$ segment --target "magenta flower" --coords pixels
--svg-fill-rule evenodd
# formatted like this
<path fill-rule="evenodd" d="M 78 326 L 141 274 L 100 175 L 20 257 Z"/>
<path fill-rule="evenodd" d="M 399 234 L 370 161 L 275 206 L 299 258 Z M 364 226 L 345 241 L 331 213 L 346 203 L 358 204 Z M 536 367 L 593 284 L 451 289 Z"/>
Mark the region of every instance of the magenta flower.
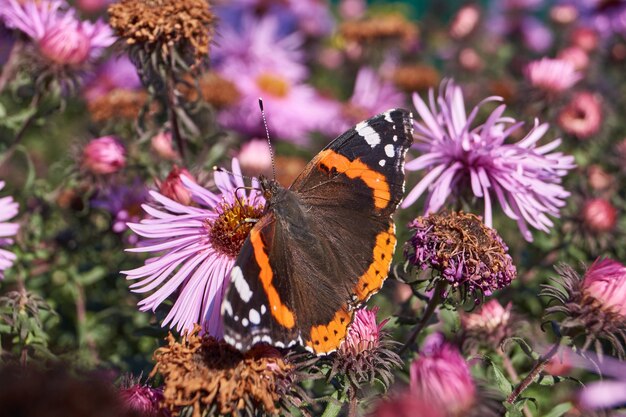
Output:
<path fill-rule="evenodd" d="M 602 105 L 600 99 L 590 92 L 580 92 L 575 95 L 567 106 L 559 113 L 557 121 L 560 126 L 568 133 L 574 135 L 580 139 L 586 139 L 596 134 L 600 130 L 603 118 L 602 113 Z"/>
<path fill-rule="evenodd" d="M 524 75 L 531 85 L 547 93 L 559 93 L 568 89 L 578 82 L 582 78 L 582 74 L 578 72 L 571 62 L 563 59 L 551 59 L 545 57 L 539 60 L 533 61 L 527 65 L 524 71 Z"/>
<path fill-rule="evenodd" d="M 105 48 L 109 47 L 115 40 L 112 31 L 106 23 L 100 20 L 94 23 L 87 21 L 81 21 L 76 18 L 74 9 L 68 9 L 65 1 L 55 0 L 26 0 L 22 1 L 14 0 L 0 0 L 0 18 L 7 27 L 17 29 L 29 37 L 37 45 L 42 56 L 52 64 L 75 67 L 100 56 Z"/>
<path fill-rule="evenodd" d="M 602 308 L 606 310 L 616 312 L 626 319 L 626 266 L 616 261 L 609 259 L 596 260 L 587 271 L 583 279 L 582 287 L 584 292 L 602 303 Z"/>
<path fill-rule="evenodd" d="M 126 409 L 134 413 L 139 417 L 166 417 L 170 415 L 168 411 L 160 406 L 164 398 L 162 390 L 154 388 L 135 382 L 128 386 L 119 389 L 119 395 Z"/>
<path fill-rule="evenodd" d="M 506 215 L 517 221 L 520 230 L 526 240 L 532 241 L 532 236 L 526 224 L 549 233 L 553 223 L 546 215 L 559 216 L 559 208 L 565 205 L 564 199 L 570 195 L 560 184 L 562 177 L 575 166 L 573 157 L 552 151 L 562 142 L 558 139 L 541 146 L 536 145 L 549 128 L 548 124 L 539 124 L 538 120 L 528 133 L 519 143 L 505 144 L 509 136 L 522 125 L 511 118 L 502 116 L 507 106 L 501 105 L 495 109 L 483 124 L 472 126 L 482 104 L 492 101 L 502 101 L 501 97 L 494 96 L 486 98 L 467 115 L 461 89 L 452 80 L 442 85 L 439 96 L 435 98 L 433 90 L 429 93 L 429 106 L 415 93 L 412 99 L 422 122 L 415 121 L 416 149 L 421 152 L 420 156 L 406 164 L 406 170 L 413 171 L 429 168 L 429 171 L 408 195 L 401 206 L 407 207 L 414 203 L 426 190 L 430 189 L 425 207 L 426 213 L 440 210 L 450 197 L 462 195 L 464 190 L 471 189 L 475 197 L 484 199 L 484 221 L 488 226 L 492 226 L 492 197 L 496 198 Z"/>
<path fill-rule="evenodd" d="M 141 205 L 147 201 L 148 197 L 147 190 L 143 182 L 138 177 L 128 184 L 114 184 L 98 190 L 95 196 L 91 199 L 90 203 L 92 207 L 108 211 L 112 216 L 112 231 L 116 233 L 123 233 L 128 229 L 127 222 L 139 221 L 141 212 Z M 135 234 L 128 237 L 128 242 L 132 244 L 137 242 Z"/>
<path fill-rule="evenodd" d="M 252 225 L 245 219 L 260 218 L 265 202 L 260 192 L 252 190 L 249 194 L 238 188 L 244 186 L 238 161 L 234 159 L 232 163 L 232 175 L 224 172 L 215 172 L 214 181 L 219 191 L 214 193 L 202 187 L 184 176 L 180 179 L 190 192 L 194 205 L 182 205 L 154 191 L 150 193 L 156 203 L 143 205 L 144 211 L 150 216 L 139 223 L 128 223 L 129 227 L 144 239 L 138 246 L 128 251 L 154 253 L 155 257 L 148 259 L 142 267 L 122 272 L 129 280 L 139 280 L 131 286 L 132 291 L 141 294 L 153 291 L 151 295 L 139 302 L 140 311 L 153 311 L 172 294 L 176 294 L 174 303 L 163 323 L 180 331 L 193 329 L 195 323 L 200 323 L 209 334 L 218 337 L 222 335 L 220 308 L 223 296 L 229 282 L 230 271 Z M 252 179 L 252 187 L 259 188 L 258 180 Z"/>
<path fill-rule="evenodd" d="M 15 254 L 4 249 L 2 247 L 12 244 L 14 240 L 10 239 L 17 234 L 19 228 L 19 224 L 7 222 L 18 214 L 18 205 L 11 196 L 0 198 L 0 280 L 4 278 L 4 271 L 12 266 L 16 258 Z M 0 180 L 0 191 L 4 188 L 5 182 Z"/>
<path fill-rule="evenodd" d="M 457 348 L 446 342 L 441 334 L 435 333 L 426 338 L 419 357 L 410 364 L 410 391 L 413 396 L 420 400 L 432 405 L 437 409 L 450 416 L 463 415 L 471 409 L 475 402 L 477 395 L 477 390 L 468 365 Z"/>
<path fill-rule="evenodd" d="M 116 138 L 112 136 L 104 136 L 90 141 L 83 149 L 81 167 L 93 174 L 102 175 L 111 174 L 117 172 L 125 166 L 126 160 L 126 151 L 122 143 Z"/>

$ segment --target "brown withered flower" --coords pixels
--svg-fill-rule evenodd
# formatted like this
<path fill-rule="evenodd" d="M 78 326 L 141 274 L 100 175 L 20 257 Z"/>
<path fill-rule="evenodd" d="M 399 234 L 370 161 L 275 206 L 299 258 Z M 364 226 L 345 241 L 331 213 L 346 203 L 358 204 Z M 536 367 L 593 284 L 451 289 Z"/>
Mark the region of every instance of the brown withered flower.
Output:
<path fill-rule="evenodd" d="M 409 93 L 424 91 L 434 87 L 439 84 L 440 77 L 438 71 L 434 68 L 430 66 L 418 64 L 413 65 L 404 65 L 397 68 L 392 75 L 392 80 L 397 87 Z"/>
<path fill-rule="evenodd" d="M 359 20 L 347 21 L 340 25 L 339 32 L 344 39 L 349 42 L 364 43 L 371 43 L 381 41 L 400 41 L 407 44 L 413 43 L 418 39 L 419 33 L 418 27 L 400 14 L 394 13 Z"/>
<path fill-rule="evenodd" d="M 188 101 L 194 102 L 200 99 L 210 104 L 218 110 L 223 109 L 237 103 L 240 98 L 240 93 L 235 84 L 231 81 L 214 72 L 206 72 L 200 76 L 197 82 L 190 76 L 185 78 L 185 82 L 178 85 L 178 90 L 183 96 Z"/>
<path fill-rule="evenodd" d="M 281 413 L 288 414 L 288 406 L 298 405 L 297 393 L 302 393 L 294 386 L 297 367 L 289 361 L 276 349 L 267 345 L 257 345 L 244 354 L 223 341 L 219 341 L 208 335 L 198 335 L 202 327 L 196 326 L 194 330 L 188 334 L 179 342 L 170 334 L 167 339 L 168 345 L 157 350 L 154 355 L 156 363 L 151 375 L 158 373 L 162 375 L 164 380 L 163 392 L 165 405 L 171 410 L 174 417 L 179 416 L 184 408 L 192 408 L 192 417 L 201 417 L 207 411 L 212 415 L 224 415 L 255 416 L 261 413 L 274 414 Z"/>
<path fill-rule="evenodd" d="M 93 121 L 96 122 L 104 122 L 112 120 L 126 120 L 131 121 L 137 119 L 148 99 L 146 91 L 126 89 L 115 89 L 103 95 L 88 102 L 87 107 Z"/>
<path fill-rule="evenodd" d="M 136 47 L 148 53 L 157 52 L 167 63 L 173 50 L 182 51 L 182 55 L 188 64 L 197 64 L 208 56 L 210 43 L 212 36 L 215 17 L 211 11 L 207 0 L 122 0 L 109 6 L 108 11 L 110 25 L 116 32 L 131 48 Z"/>

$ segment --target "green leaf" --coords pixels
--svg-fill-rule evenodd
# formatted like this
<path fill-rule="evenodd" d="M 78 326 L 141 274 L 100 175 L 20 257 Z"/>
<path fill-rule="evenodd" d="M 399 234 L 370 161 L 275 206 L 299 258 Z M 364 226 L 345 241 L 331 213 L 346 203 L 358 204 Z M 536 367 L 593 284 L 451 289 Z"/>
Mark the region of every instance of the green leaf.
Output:
<path fill-rule="evenodd" d="M 97 266 L 92 269 L 83 273 L 79 273 L 76 278 L 79 283 L 85 286 L 87 286 L 99 281 L 106 276 L 107 270 L 101 266 Z"/>
<path fill-rule="evenodd" d="M 490 365 L 490 367 L 493 373 L 496 384 L 501 392 L 507 396 L 513 391 L 513 386 L 507 378 L 502 371 L 490 358 L 486 358 Z"/>
<path fill-rule="evenodd" d="M 525 402 L 518 402 L 514 404 L 511 404 L 505 401 L 504 405 L 506 409 L 505 417 L 523 417 L 523 413 L 522 410 L 524 403 Z"/>
<path fill-rule="evenodd" d="M 560 417 L 572 408 L 572 404 L 568 402 L 568 403 L 559 404 L 543 416 L 544 417 Z"/>

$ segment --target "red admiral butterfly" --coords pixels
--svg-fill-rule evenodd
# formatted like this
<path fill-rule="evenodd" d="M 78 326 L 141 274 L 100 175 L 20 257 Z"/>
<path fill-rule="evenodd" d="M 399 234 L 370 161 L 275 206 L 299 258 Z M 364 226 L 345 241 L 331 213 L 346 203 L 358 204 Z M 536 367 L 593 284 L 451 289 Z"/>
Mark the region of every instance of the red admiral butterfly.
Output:
<path fill-rule="evenodd" d="M 404 189 L 404 157 L 412 142 L 412 115 L 403 109 L 391 110 L 360 123 L 334 140 L 315 157 L 287 190 L 274 181 L 261 177 L 260 182 L 267 201 L 263 215 L 252 229 L 243 246 L 231 273 L 231 280 L 222 305 L 226 341 L 239 349 L 246 350 L 256 343 L 265 342 L 281 348 L 301 343 L 306 349 L 317 354 L 327 354 L 337 349 L 345 337 L 355 309 L 381 288 L 388 274 L 396 244 L 395 227 L 391 217 L 403 197 Z"/>

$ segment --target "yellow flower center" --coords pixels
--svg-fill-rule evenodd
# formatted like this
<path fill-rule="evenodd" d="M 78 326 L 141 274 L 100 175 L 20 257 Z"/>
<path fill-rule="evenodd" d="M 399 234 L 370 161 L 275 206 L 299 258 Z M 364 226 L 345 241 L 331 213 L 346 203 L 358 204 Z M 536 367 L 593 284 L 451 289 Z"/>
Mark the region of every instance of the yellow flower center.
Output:
<path fill-rule="evenodd" d="M 241 203 L 237 202 L 231 206 L 225 203 L 222 206 L 222 212 L 217 219 L 207 222 L 207 227 L 210 241 L 215 249 L 233 259 L 237 257 L 255 222 L 253 221 L 260 218 L 263 213 L 264 206 L 260 205 L 254 206 L 248 205 L 244 199 L 240 199 Z"/>
<path fill-rule="evenodd" d="M 289 82 L 283 78 L 279 76 L 273 74 L 263 73 L 256 78 L 257 84 L 261 90 L 275 97 L 280 98 L 286 97 L 288 95 L 290 88 Z"/>

